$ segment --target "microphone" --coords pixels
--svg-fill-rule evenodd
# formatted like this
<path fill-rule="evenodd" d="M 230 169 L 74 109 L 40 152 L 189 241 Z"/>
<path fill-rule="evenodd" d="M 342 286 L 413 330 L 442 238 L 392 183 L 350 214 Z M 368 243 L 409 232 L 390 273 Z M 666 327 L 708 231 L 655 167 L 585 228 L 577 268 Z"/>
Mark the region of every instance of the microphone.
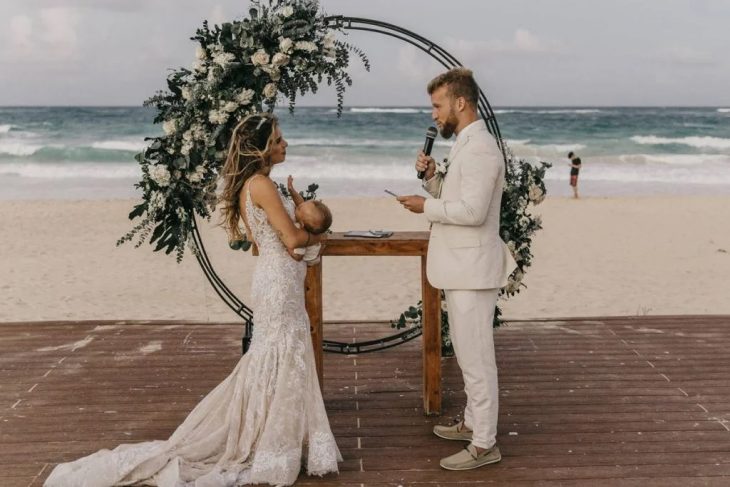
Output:
<path fill-rule="evenodd" d="M 426 156 L 429 156 L 432 150 L 435 138 L 438 132 L 435 127 L 432 126 L 427 129 L 426 136 L 423 151 Z M 419 171 L 417 174 L 418 179 L 423 179 L 425 176 L 425 171 Z"/>

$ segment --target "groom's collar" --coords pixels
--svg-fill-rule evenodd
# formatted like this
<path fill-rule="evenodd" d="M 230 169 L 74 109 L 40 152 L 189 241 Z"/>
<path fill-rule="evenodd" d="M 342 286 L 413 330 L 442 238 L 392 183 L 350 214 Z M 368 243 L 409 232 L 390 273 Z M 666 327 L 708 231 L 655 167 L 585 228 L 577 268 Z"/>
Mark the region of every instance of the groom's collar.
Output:
<path fill-rule="evenodd" d="M 458 142 L 461 138 L 466 137 L 471 133 L 478 130 L 478 129 L 486 126 L 484 122 L 480 117 L 462 129 L 457 136 L 456 142 Z"/>
<path fill-rule="evenodd" d="M 449 156 L 449 159 L 453 159 L 455 157 L 456 153 L 461 147 L 469 138 L 473 134 L 481 130 L 486 130 L 486 125 L 484 121 L 480 118 L 479 118 L 462 129 L 457 136 Z"/>

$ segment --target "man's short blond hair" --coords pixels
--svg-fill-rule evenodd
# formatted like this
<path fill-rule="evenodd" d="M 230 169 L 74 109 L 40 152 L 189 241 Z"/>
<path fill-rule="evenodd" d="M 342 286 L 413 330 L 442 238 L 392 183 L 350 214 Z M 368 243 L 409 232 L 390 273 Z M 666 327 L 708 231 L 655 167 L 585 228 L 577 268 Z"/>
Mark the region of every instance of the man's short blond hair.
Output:
<path fill-rule="evenodd" d="M 471 105 L 476 108 L 478 104 L 479 92 L 478 86 L 473 76 L 473 72 L 467 68 L 459 67 L 450 70 L 437 76 L 428 83 L 427 90 L 429 95 L 443 86 L 447 87 L 450 96 L 454 99 L 462 97 Z"/>

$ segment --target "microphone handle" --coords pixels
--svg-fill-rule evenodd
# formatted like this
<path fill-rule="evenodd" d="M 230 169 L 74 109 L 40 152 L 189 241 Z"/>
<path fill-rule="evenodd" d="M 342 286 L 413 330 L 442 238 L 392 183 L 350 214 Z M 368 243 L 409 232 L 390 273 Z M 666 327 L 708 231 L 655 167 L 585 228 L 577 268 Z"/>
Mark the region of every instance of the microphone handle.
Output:
<path fill-rule="evenodd" d="M 423 151 L 426 156 L 429 156 L 431 152 L 433 146 L 434 140 L 433 138 L 427 137 L 425 142 Z M 418 179 L 419 179 L 423 180 L 425 176 L 425 171 L 418 171 L 417 175 Z"/>

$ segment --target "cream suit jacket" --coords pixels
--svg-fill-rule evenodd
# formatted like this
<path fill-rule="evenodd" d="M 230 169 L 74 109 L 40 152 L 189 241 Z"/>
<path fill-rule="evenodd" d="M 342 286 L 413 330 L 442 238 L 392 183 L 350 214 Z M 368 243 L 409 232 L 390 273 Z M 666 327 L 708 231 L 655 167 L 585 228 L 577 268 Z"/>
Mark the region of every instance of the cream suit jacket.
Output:
<path fill-rule="evenodd" d="M 488 131 L 485 122 L 480 119 L 467 126 L 460 132 L 448 158 L 450 162 L 445 178 L 438 174 L 422 184 L 433 197 L 425 201 L 424 214 L 432 224 L 427 259 L 427 278 L 434 287 L 442 289 L 491 289 L 504 287 L 516 264 L 506 245 L 499 236 L 501 199 L 504 185 L 504 160 L 495 139 Z"/>

